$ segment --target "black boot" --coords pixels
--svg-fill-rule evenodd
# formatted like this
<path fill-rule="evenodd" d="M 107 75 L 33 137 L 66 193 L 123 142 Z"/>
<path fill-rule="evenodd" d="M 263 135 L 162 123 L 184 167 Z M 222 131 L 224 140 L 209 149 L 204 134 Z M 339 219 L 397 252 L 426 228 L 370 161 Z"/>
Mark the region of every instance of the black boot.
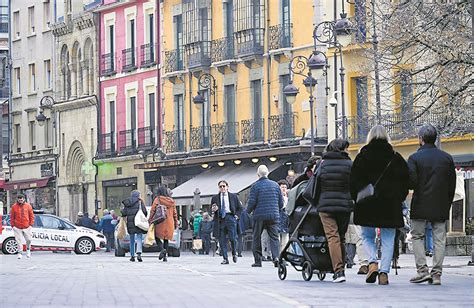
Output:
<path fill-rule="evenodd" d="M 159 260 L 161 260 L 165 258 L 167 253 L 168 252 L 164 249 L 160 252 L 159 256 Z"/>
<path fill-rule="evenodd" d="M 135 258 L 133 255 L 130 259 L 131 262 L 135 262 Z"/>
<path fill-rule="evenodd" d="M 143 261 L 141 257 L 141 253 L 137 253 L 137 258 L 138 262 L 142 262 Z"/>

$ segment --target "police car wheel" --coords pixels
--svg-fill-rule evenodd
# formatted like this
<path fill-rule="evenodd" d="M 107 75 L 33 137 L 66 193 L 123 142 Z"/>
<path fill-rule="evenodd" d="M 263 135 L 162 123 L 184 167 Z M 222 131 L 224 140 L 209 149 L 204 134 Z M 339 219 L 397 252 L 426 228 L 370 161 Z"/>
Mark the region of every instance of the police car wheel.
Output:
<path fill-rule="evenodd" d="M 3 243 L 2 248 L 2 252 L 5 254 L 16 254 L 18 251 L 18 244 L 14 238 L 7 238 Z"/>
<path fill-rule="evenodd" d="M 84 238 L 80 238 L 76 243 L 75 248 L 75 253 L 78 254 L 89 254 L 95 249 L 93 241 L 91 239 L 82 237 Z"/>

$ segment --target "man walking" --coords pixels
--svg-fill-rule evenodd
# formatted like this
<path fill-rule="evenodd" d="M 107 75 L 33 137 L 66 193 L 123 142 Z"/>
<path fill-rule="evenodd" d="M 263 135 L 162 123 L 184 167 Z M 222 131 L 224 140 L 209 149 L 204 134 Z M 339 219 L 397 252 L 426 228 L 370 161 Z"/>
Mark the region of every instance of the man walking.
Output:
<path fill-rule="evenodd" d="M 103 213 L 104 215 L 101 219 L 98 227 L 98 231 L 100 232 L 102 231 L 106 238 L 106 252 L 110 252 L 114 242 L 114 236 L 115 224 L 113 224 L 113 218 L 112 216 L 106 208 Z"/>
<path fill-rule="evenodd" d="M 419 131 L 419 141 L 421 146 L 418 151 L 409 157 L 408 164 L 410 175 L 410 186 L 414 191 L 411 207 L 412 235 L 414 253 L 417 271 L 417 275 L 409 281 L 413 283 L 419 283 L 427 281 L 435 285 L 441 285 L 442 264 L 444 259 L 446 240 L 446 221 L 449 217 L 449 213 L 455 190 L 456 177 L 453 159 L 449 154 L 435 147 L 437 136 L 436 128 L 427 123 Z M 427 221 L 431 222 L 434 243 L 433 266 L 430 274 L 426 261 L 425 250 L 425 227 Z"/>
<path fill-rule="evenodd" d="M 32 207 L 30 204 L 25 202 L 25 196 L 22 194 L 18 194 L 17 198 L 17 202 L 12 206 L 10 216 L 11 227 L 13 228 L 15 238 L 18 244 L 18 259 L 22 259 L 22 252 L 23 248 L 22 243 L 24 239 L 26 243 L 27 250 L 26 254 L 27 258 L 31 258 L 31 249 L 32 231 L 32 227 L 34 223 L 34 215 Z"/>
<path fill-rule="evenodd" d="M 275 182 L 268 179 L 269 169 L 264 165 L 260 165 L 257 170 L 257 175 L 259 178 L 255 184 L 251 188 L 248 201 L 247 211 L 250 215 L 253 211 L 254 226 L 253 224 L 253 243 L 252 248 L 254 256 L 255 262 L 252 267 L 262 267 L 262 251 L 261 236 L 263 229 L 267 230 L 270 240 L 270 247 L 274 264 L 278 267 L 279 245 L 279 240 L 278 227 L 280 212 L 283 206 L 283 197 L 279 185 Z"/>
<path fill-rule="evenodd" d="M 219 231 L 219 237 L 220 253 L 223 257 L 221 264 L 229 264 L 228 257 L 227 242 L 230 240 L 232 252 L 232 259 L 235 264 L 237 261 L 237 256 L 236 252 L 237 244 L 237 221 L 242 209 L 241 203 L 236 194 L 228 192 L 229 184 L 224 180 L 218 181 L 218 185 L 220 193 L 212 197 L 211 202 L 212 206 L 212 210 L 214 213 L 214 223 L 217 227 Z"/>

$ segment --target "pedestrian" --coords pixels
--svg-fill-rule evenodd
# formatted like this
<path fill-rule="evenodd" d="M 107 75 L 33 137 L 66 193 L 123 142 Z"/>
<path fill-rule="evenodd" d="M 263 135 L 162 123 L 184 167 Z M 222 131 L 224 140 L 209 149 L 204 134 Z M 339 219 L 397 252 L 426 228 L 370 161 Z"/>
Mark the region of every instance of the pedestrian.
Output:
<path fill-rule="evenodd" d="M 203 243 L 203 253 L 207 255 L 209 255 L 210 248 L 211 244 L 211 235 L 213 228 L 213 223 L 212 219 L 209 214 L 209 213 L 205 212 L 204 214 L 203 212 L 203 218 L 200 227 L 199 233 Z"/>
<path fill-rule="evenodd" d="M 312 176 L 314 173 L 313 169 L 318 163 L 321 157 L 317 156 L 311 156 L 308 160 L 304 172 L 293 181 L 292 187 L 295 187 L 300 183 L 304 181 L 308 181 Z"/>
<path fill-rule="evenodd" d="M 199 234 L 200 224 L 201 224 L 203 211 L 201 210 L 194 215 L 193 226 L 193 234 L 195 238 L 199 238 Z"/>
<path fill-rule="evenodd" d="M 140 209 L 146 217 L 147 215 L 147 211 L 142 199 L 141 198 L 141 193 L 137 190 L 133 190 L 130 197 L 122 201 L 122 203 L 124 206 L 121 211 L 122 217 L 126 218 L 127 231 L 128 231 L 130 238 L 130 252 L 131 256 L 130 261 L 135 263 L 135 244 L 138 263 L 143 261 L 141 257 L 143 246 L 143 234 L 146 234 L 147 232 L 137 227 L 134 221 L 136 215 Z"/>
<path fill-rule="evenodd" d="M 26 243 L 26 257 L 30 259 L 31 255 L 32 227 L 34 224 L 35 219 L 32 206 L 26 202 L 24 194 L 17 194 L 17 202 L 13 204 L 11 208 L 10 217 L 10 224 L 14 232 L 14 237 L 17 242 L 18 246 L 18 254 L 17 258 L 22 259 L 23 239 Z"/>
<path fill-rule="evenodd" d="M 82 211 L 79 211 L 77 214 L 77 218 L 75 224 L 78 226 L 82 226 L 82 219 L 84 215 Z"/>
<path fill-rule="evenodd" d="M 80 217 L 77 224 L 78 224 L 78 226 L 86 227 L 87 228 L 97 230 L 97 228 L 87 212 L 85 212 L 82 217 Z M 79 213 L 81 213 L 80 211 Z"/>
<path fill-rule="evenodd" d="M 288 202 L 288 189 L 289 185 L 287 181 L 285 180 L 281 180 L 277 182 L 279 186 L 283 197 L 283 206 L 281 210 L 280 211 L 279 231 L 280 237 L 280 252 L 284 249 L 289 240 L 289 219 L 288 215 L 286 211 L 286 206 Z"/>
<path fill-rule="evenodd" d="M 93 215 L 92 219 L 93 225 L 93 229 L 96 230 L 98 229 L 100 222 L 100 220 L 97 214 Z"/>
<path fill-rule="evenodd" d="M 244 244 L 244 238 L 247 231 L 247 230 L 251 229 L 252 225 L 251 218 L 249 214 L 247 213 L 246 208 L 243 208 L 238 220 L 238 225 L 240 233 L 238 233 L 237 246 L 238 257 L 242 257 L 243 248 Z"/>
<path fill-rule="evenodd" d="M 155 226 L 155 240 L 158 245 L 163 247 L 159 255 L 159 260 L 163 260 L 163 262 L 167 262 L 169 243 L 170 240 L 173 240 L 174 230 L 178 228 L 178 217 L 175 202 L 169 195 L 169 190 L 164 186 L 159 186 L 157 190 L 157 195 L 154 200 L 150 212 L 150 222 L 154 216 L 157 209 L 158 205 L 163 205 L 166 209 L 166 219 L 162 222 L 156 225 Z M 162 245 L 160 244 L 162 241 Z"/>
<path fill-rule="evenodd" d="M 390 270 L 393 253 L 396 228 L 403 227 L 402 203 L 405 199 L 408 192 L 408 167 L 406 162 L 400 154 L 394 151 L 390 143 L 390 139 L 384 127 L 376 124 L 369 132 L 366 145 L 360 151 L 354 161 L 351 172 L 350 186 L 353 199 L 357 200 L 358 193 L 365 189 L 369 184 L 373 185 L 375 191 L 372 197 L 356 203 L 354 211 L 354 223 L 362 226 L 362 233 L 363 245 L 366 250 L 369 262 L 368 272 L 366 278 L 366 283 L 373 283 L 378 279 L 380 286 L 389 284 L 388 275 Z M 378 265 L 375 240 L 376 236 L 376 228 L 380 228 L 382 244 L 380 270 Z"/>
<path fill-rule="evenodd" d="M 228 191 L 229 187 L 228 181 L 223 180 L 218 181 L 219 193 L 211 198 L 212 210 L 214 214 L 214 224 L 218 226 L 220 254 L 223 258 L 222 265 L 229 264 L 228 257 L 228 250 L 227 245 L 229 240 L 231 244 L 232 256 L 233 263 L 237 263 L 237 221 L 242 210 L 242 205 L 237 195 Z"/>
<path fill-rule="evenodd" d="M 106 238 L 106 252 L 110 252 L 113 244 L 114 242 L 114 236 L 115 226 L 113 223 L 113 218 L 109 211 L 106 208 L 103 212 L 104 216 L 101 219 L 98 227 L 98 231 L 103 232 Z"/>
<path fill-rule="evenodd" d="M 404 226 L 400 228 L 397 228 L 396 231 L 394 242 L 394 249 L 392 261 L 392 268 L 395 269 L 399 269 L 401 268 L 398 261 L 400 253 L 400 242 L 402 238 L 402 234 L 405 232 L 406 224 L 405 222 L 406 218 L 405 218 L 408 213 L 408 206 L 406 201 L 405 200 L 402 204 L 402 211 L 404 222 Z M 403 243 L 402 246 L 403 248 Z"/>
<path fill-rule="evenodd" d="M 427 221 L 426 223 L 425 230 L 425 256 L 433 257 L 433 240 L 432 227 L 431 222 Z"/>
<path fill-rule="evenodd" d="M 352 163 L 347 151 L 349 144 L 348 140 L 340 139 L 333 139 L 327 146 L 322 156 L 321 162 L 315 174 L 317 177 L 318 186 L 316 198 L 317 202 L 317 208 L 325 233 L 328 243 L 330 255 L 334 272 L 333 281 L 337 283 L 345 281 L 345 249 L 344 245 L 345 241 L 345 235 L 349 225 L 350 215 L 353 210 L 354 204 L 350 192 L 350 178 Z"/>
<path fill-rule="evenodd" d="M 264 229 L 262 232 L 261 236 L 262 254 L 262 261 L 273 261 L 270 245 L 270 239 L 267 230 Z"/>
<path fill-rule="evenodd" d="M 261 236 L 263 230 L 267 230 L 270 240 L 270 247 L 275 268 L 278 266 L 279 246 L 278 226 L 280 215 L 280 211 L 283 206 L 283 197 L 279 185 L 275 182 L 268 179 L 269 171 L 266 165 L 260 165 L 257 170 L 258 179 L 251 187 L 248 200 L 247 211 L 249 214 L 253 214 L 253 242 L 252 249 L 255 262 L 252 267 L 262 267 L 262 253 Z"/>
<path fill-rule="evenodd" d="M 420 128 L 418 134 L 420 147 L 417 152 L 410 156 L 408 162 L 410 174 L 410 188 L 414 190 L 411 206 L 412 239 L 417 271 L 417 275 L 409 281 L 413 283 L 430 282 L 435 285 L 441 285 L 442 266 L 445 254 L 446 240 L 446 222 L 449 218 L 449 214 L 455 191 L 456 181 L 455 167 L 452 156 L 436 147 L 437 131 L 430 123 Z M 431 274 L 426 262 L 425 249 L 425 229 L 427 221 L 431 223 L 434 246 Z"/>

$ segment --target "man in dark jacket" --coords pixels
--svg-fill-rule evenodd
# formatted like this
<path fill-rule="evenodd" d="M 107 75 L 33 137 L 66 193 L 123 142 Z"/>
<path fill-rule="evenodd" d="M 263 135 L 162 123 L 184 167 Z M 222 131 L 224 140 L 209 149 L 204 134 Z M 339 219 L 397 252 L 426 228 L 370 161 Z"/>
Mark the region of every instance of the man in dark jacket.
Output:
<path fill-rule="evenodd" d="M 106 208 L 103 213 L 104 215 L 101 219 L 98 227 L 98 231 L 101 232 L 105 235 L 106 239 L 106 252 L 110 252 L 114 241 L 114 236 L 115 224 L 113 224 L 113 218 L 112 216 Z"/>
<path fill-rule="evenodd" d="M 96 229 L 92 220 L 89 216 L 88 212 L 85 212 L 83 216 L 80 218 L 79 219 L 77 225 L 92 229 L 96 230 Z"/>
<path fill-rule="evenodd" d="M 203 215 L 203 218 L 199 228 L 199 235 L 202 240 L 203 244 L 203 253 L 207 255 L 209 254 L 209 252 L 211 244 L 211 235 L 213 228 L 213 223 L 212 219 L 209 214 L 209 213 L 205 212 Z"/>
<path fill-rule="evenodd" d="M 427 281 L 437 285 L 441 284 L 442 265 L 444 259 L 446 240 L 446 221 L 449 217 L 449 213 L 455 192 L 456 178 L 454 162 L 452 157 L 447 153 L 437 148 L 434 144 L 437 138 L 437 133 L 436 128 L 428 124 L 419 129 L 419 141 L 421 146 L 418 151 L 410 156 L 408 162 L 410 177 L 410 186 L 414 191 L 411 206 L 411 213 L 413 246 L 417 271 L 417 275 L 409 281 L 413 283 L 419 283 Z M 425 235 L 425 226 L 427 221 L 431 222 L 435 249 L 434 248 L 433 265 L 430 276 L 426 261 L 424 245 Z"/>
<path fill-rule="evenodd" d="M 212 211 L 215 213 L 214 218 L 214 224 L 219 233 L 219 237 L 220 253 L 224 259 L 220 264 L 229 264 L 228 258 L 227 243 L 229 240 L 231 243 L 232 255 L 232 259 L 235 264 L 237 261 L 237 255 L 236 251 L 237 245 L 237 221 L 242 209 L 242 205 L 236 194 L 228 192 L 229 185 L 226 181 L 222 180 L 218 182 L 220 193 L 212 197 L 211 201 L 212 207 Z"/>
<path fill-rule="evenodd" d="M 266 229 L 270 238 L 270 247 L 275 266 L 278 266 L 279 245 L 278 222 L 279 224 L 280 211 L 283 206 L 283 197 L 279 185 L 275 182 L 268 179 L 269 169 L 264 165 L 260 165 L 257 170 L 257 174 L 259 178 L 255 184 L 251 186 L 248 202 L 247 211 L 249 214 L 253 213 L 254 224 L 253 227 L 253 243 L 252 248 L 255 261 L 252 267 L 262 267 L 262 252 L 261 235 L 263 230 Z"/>

